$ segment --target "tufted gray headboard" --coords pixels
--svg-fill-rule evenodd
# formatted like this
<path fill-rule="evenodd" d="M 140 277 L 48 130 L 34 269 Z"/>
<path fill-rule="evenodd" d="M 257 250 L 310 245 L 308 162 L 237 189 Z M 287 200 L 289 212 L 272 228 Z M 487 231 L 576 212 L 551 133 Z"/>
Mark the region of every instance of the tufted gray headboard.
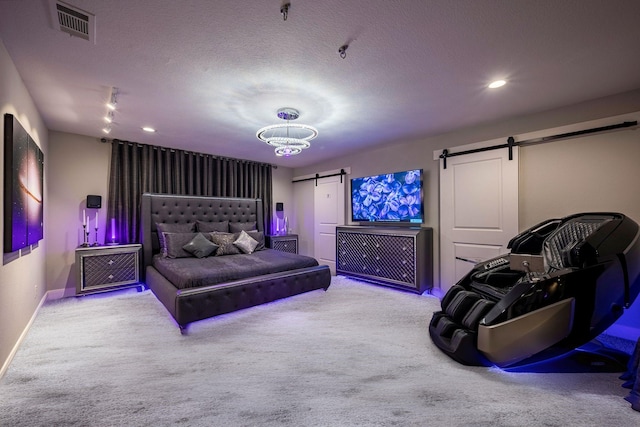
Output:
<path fill-rule="evenodd" d="M 209 222 L 229 221 L 231 223 L 256 222 L 256 226 L 259 231 L 264 231 L 263 208 L 261 199 L 190 196 L 152 193 L 146 193 L 142 194 L 141 215 L 142 239 L 143 251 L 143 270 L 151 263 L 153 255 L 159 251 L 159 247 L 156 227 L 156 223 L 189 223 L 197 220 Z"/>

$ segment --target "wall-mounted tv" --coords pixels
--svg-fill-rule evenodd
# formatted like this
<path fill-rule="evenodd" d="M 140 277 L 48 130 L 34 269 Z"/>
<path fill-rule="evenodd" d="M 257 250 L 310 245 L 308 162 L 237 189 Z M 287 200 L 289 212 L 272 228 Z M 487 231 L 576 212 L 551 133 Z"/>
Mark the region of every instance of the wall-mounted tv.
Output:
<path fill-rule="evenodd" d="M 351 202 L 352 222 L 385 222 L 419 224 L 423 222 L 423 190 L 422 169 L 410 170 L 351 179 Z"/>

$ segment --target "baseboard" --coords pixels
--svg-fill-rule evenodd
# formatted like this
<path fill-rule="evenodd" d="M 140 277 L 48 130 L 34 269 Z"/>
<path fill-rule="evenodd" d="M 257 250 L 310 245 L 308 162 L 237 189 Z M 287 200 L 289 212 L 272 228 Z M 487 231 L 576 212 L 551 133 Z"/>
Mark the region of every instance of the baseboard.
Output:
<path fill-rule="evenodd" d="M 9 367 L 12 360 L 20 347 L 38 314 L 40 309 L 45 302 L 48 298 L 48 291 L 41 299 L 24 329 L 20 335 L 14 346 L 0 369 L 0 378 L 2 378 Z"/>
<path fill-rule="evenodd" d="M 46 293 L 46 300 L 48 301 L 60 299 L 65 298 L 65 289 L 58 289 L 54 290 L 51 290 Z"/>

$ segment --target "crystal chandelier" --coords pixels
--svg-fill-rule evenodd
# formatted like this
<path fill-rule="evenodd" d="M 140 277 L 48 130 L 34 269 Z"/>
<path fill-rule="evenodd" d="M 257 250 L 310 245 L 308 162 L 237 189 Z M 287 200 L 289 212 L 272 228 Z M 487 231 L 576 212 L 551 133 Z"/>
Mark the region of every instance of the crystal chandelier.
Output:
<path fill-rule="evenodd" d="M 318 135 L 318 131 L 314 127 L 302 124 L 290 123 L 299 117 L 299 111 L 292 108 L 282 108 L 277 111 L 277 116 L 281 119 L 286 121 L 286 123 L 267 126 L 262 128 L 257 131 L 256 135 L 258 139 L 270 145 L 275 147 L 275 154 L 278 156 L 291 156 L 301 153 L 302 150 L 310 147 L 310 141 Z"/>

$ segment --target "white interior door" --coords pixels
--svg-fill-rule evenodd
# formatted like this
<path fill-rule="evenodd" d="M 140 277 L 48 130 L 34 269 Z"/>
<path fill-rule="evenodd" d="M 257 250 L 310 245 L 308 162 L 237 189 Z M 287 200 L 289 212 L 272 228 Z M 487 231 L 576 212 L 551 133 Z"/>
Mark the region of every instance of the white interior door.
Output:
<path fill-rule="evenodd" d="M 507 245 L 510 239 L 518 233 L 518 148 L 513 147 L 513 160 L 508 160 L 508 149 L 500 149 L 446 158 L 447 169 L 442 168 L 443 160 L 440 161 L 440 246 L 441 250 L 440 283 L 442 294 L 471 270 L 475 263 L 508 252 Z"/>
<path fill-rule="evenodd" d="M 324 264 L 330 267 L 332 274 L 335 274 L 336 230 L 336 226 L 344 225 L 345 211 L 344 192 L 345 180 L 345 176 L 336 176 L 318 179 L 314 192 L 314 256 L 320 264 Z"/>

